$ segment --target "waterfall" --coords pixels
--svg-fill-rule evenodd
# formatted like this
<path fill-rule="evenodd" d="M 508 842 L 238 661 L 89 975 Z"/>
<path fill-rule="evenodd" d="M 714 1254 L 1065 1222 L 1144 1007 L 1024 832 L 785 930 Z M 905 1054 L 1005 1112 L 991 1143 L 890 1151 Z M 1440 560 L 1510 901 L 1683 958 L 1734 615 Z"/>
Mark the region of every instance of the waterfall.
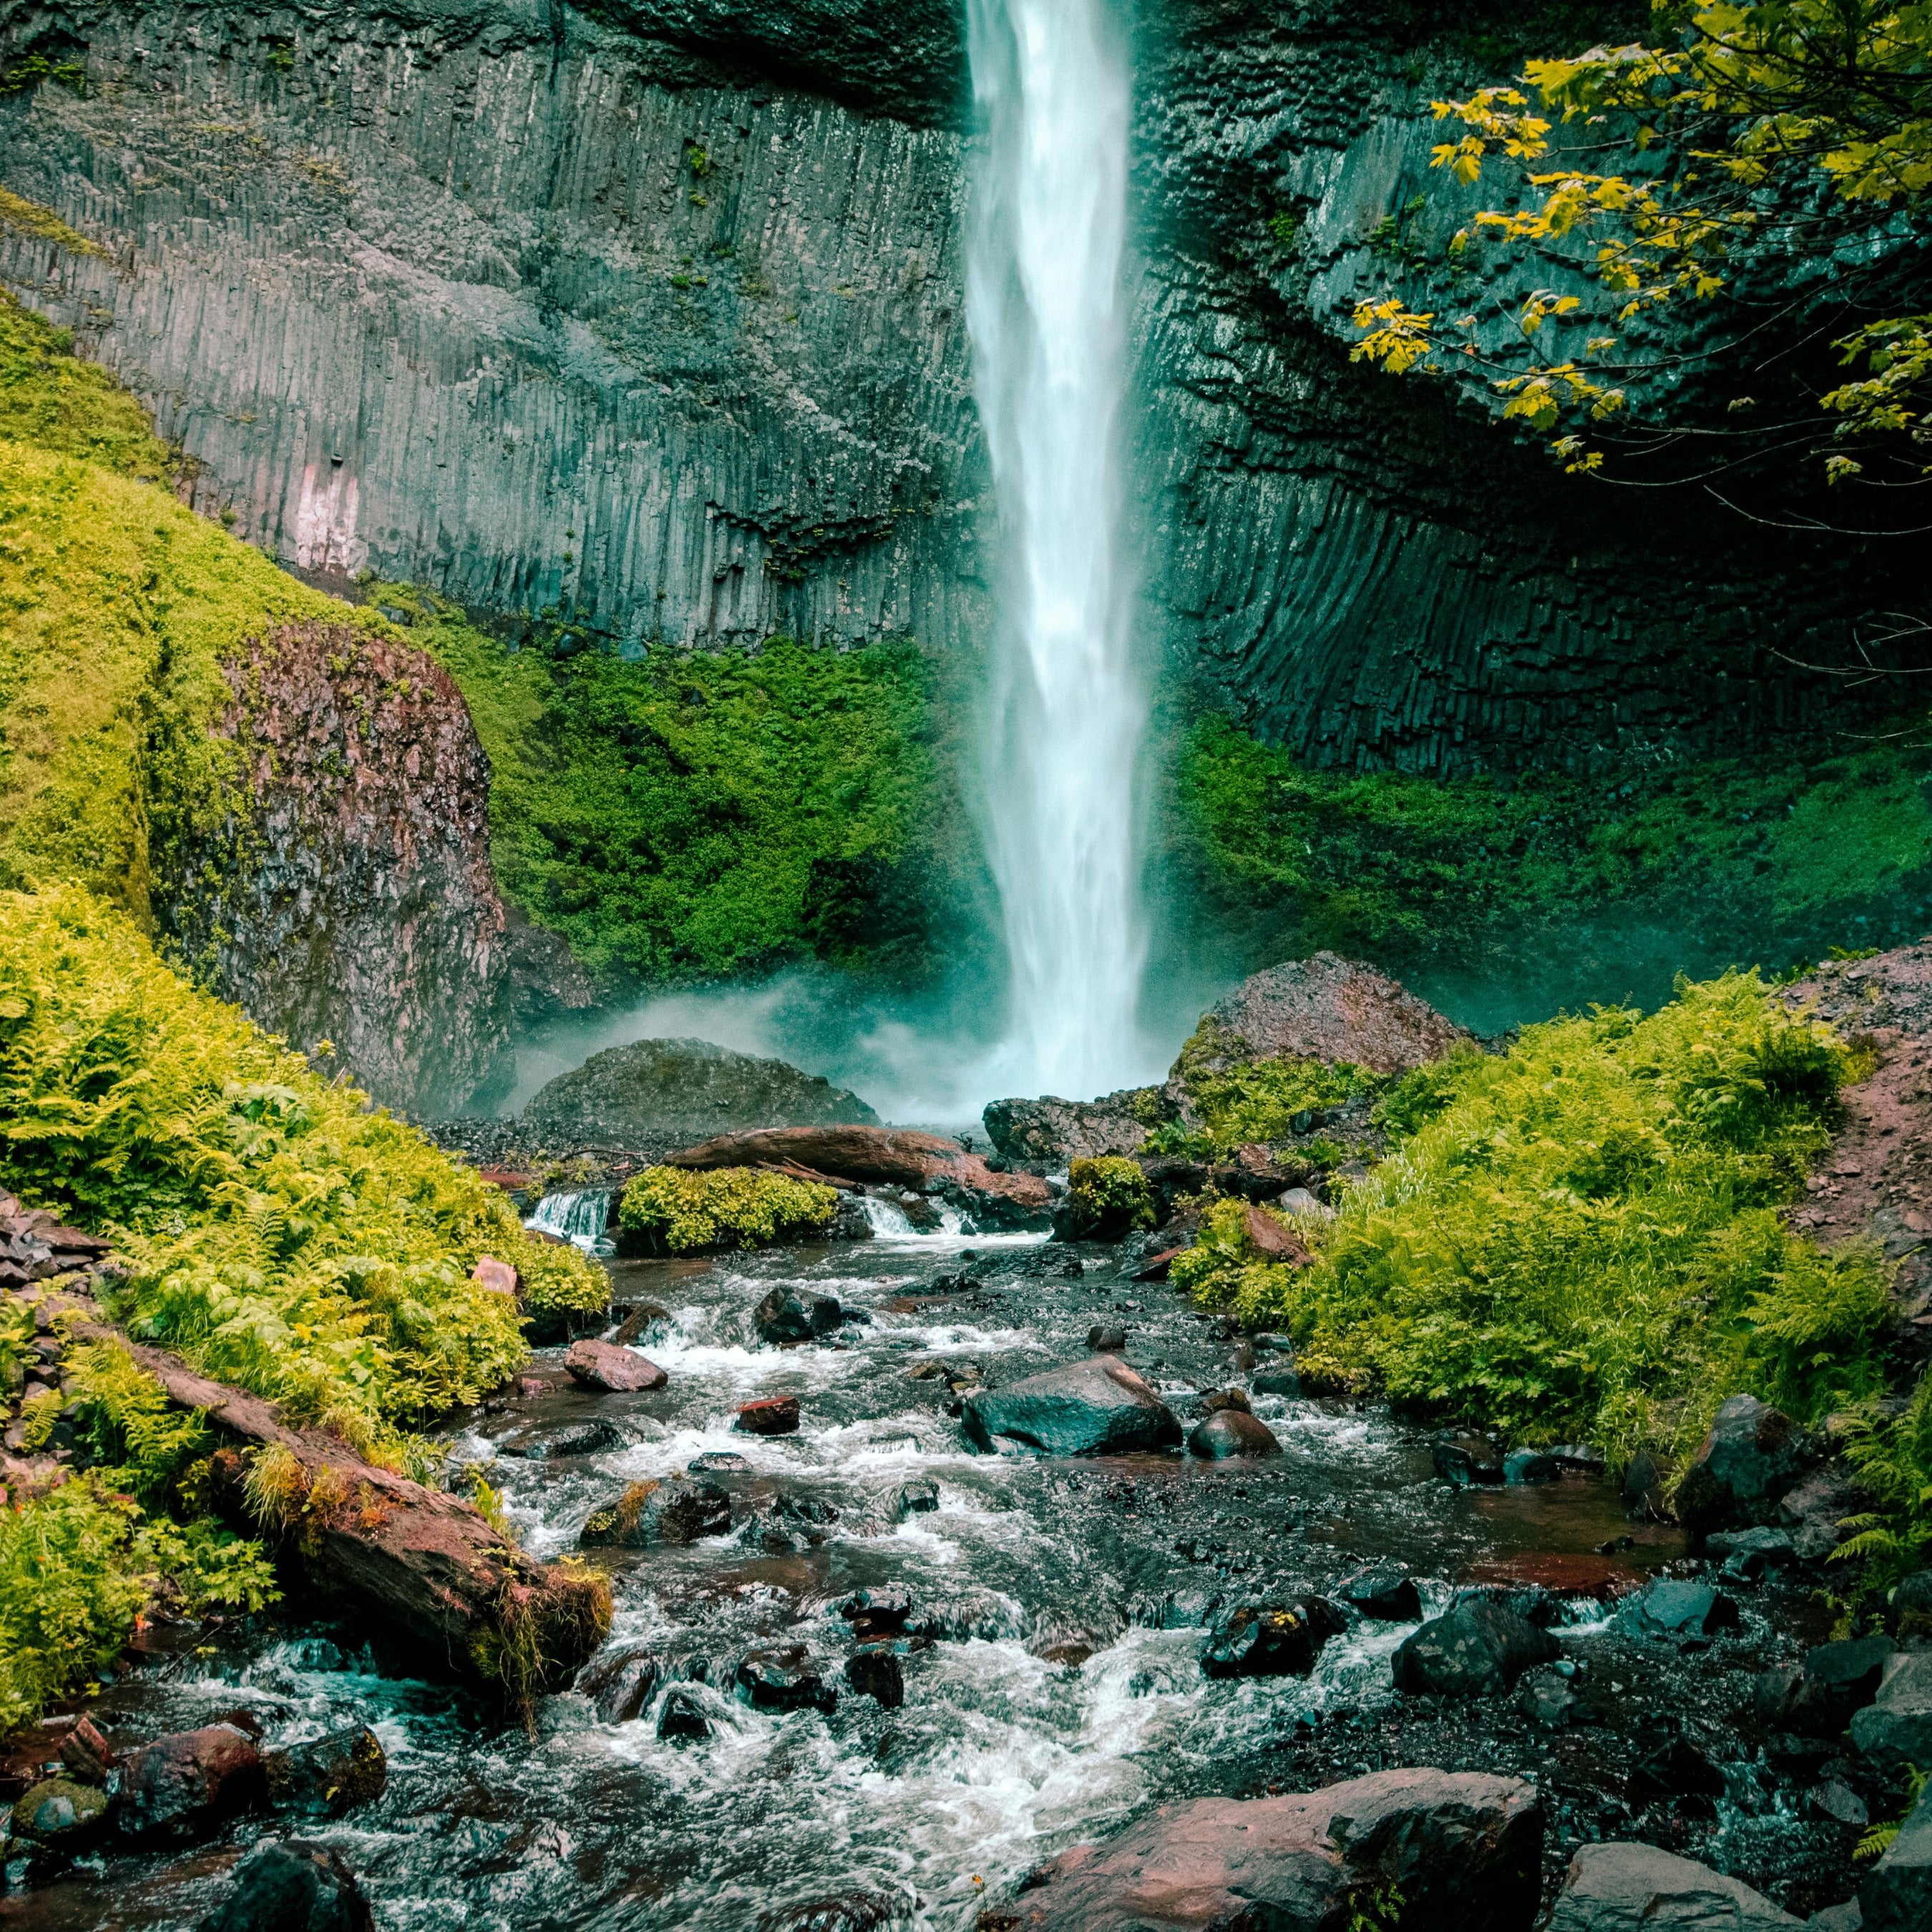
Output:
<path fill-rule="evenodd" d="M 1142 1055 L 1136 1016 L 1147 941 L 1140 891 L 1134 779 L 1147 715 L 1147 698 L 1129 652 L 1130 587 L 1121 553 L 1121 443 L 1126 372 L 1122 266 L 1130 94 L 1124 38 L 1103 0 L 968 0 L 968 35 L 974 88 L 987 136 L 977 186 L 967 298 L 977 391 L 996 484 L 1003 548 L 1001 629 L 991 698 L 984 813 L 1011 962 L 1013 1012 L 1000 1068 L 1016 1091 L 1087 1098 L 1140 1074 Z"/>
<path fill-rule="evenodd" d="M 524 1224 L 526 1227 L 567 1239 L 580 1249 L 593 1254 L 608 1254 L 612 1248 L 607 1232 L 614 1190 L 606 1188 L 554 1192 L 544 1196 Z"/>

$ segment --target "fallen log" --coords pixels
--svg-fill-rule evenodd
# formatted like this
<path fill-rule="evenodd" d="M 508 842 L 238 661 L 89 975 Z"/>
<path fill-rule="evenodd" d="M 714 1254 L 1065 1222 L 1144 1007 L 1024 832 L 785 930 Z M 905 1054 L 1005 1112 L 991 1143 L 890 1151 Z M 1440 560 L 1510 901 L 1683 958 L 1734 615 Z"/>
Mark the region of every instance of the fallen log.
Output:
<path fill-rule="evenodd" d="M 226 1445 L 211 1460 L 213 1492 L 224 1516 L 267 1540 L 284 1568 L 364 1628 L 403 1640 L 412 1663 L 431 1672 L 469 1678 L 502 1690 L 512 1706 L 526 1714 L 537 1696 L 566 1684 L 602 1641 L 611 1616 L 608 1585 L 580 1568 L 535 1562 L 494 1528 L 472 1504 L 370 1462 L 335 1436 L 284 1423 L 273 1402 L 206 1376 L 174 1355 L 134 1340 L 83 1297 L 47 1293 L 70 1340 L 116 1346 L 160 1384 L 172 1401 L 255 1450 L 253 1457 Z"/>

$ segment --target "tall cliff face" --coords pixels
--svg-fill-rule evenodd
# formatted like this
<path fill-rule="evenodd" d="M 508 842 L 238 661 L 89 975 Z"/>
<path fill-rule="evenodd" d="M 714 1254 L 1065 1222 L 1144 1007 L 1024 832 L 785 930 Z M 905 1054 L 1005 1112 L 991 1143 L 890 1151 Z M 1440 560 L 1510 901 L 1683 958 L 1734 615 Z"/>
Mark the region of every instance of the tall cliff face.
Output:
<path fill-rule="evenodd" d="M 196 501 L 298 569 L 328 578 L 374 568 L 500 613 L 562 611 L 627 648 L 728 645 L 781 631 L 848 640 L 907 631 L 946 651 L 984 644 L 991 503 L 970 384 L 962 281 L 968 152 L 959 18 L 942 0 L 880 16 L 844 0 L 538 6 L 344 0 L 281 14 L 224 4 L 48 8 L 4 0 L 8 44 L 86 48 L 86 97 L 49 85 L 0 104 L 0 178 L 111 245 L 104 261 L 0 235 L 0 274 L 122 374 L 202 465 Z M 1327 763 L 1587 764 L 1706 748 L 1804 722 L 1816 695 L 1784 662 L 1832 652 L 1863 601 L 1883 606 L 1882 566 L 1839 568 L 1695 508 L 1660 531 L 1606 491 L 1567 483 L 1478 406 L 1349 364 L 1352 298 L 1387 280 L 1389 220 L 1426 182 L 1427 98 L 1472 76 L 1428 0 L 1364 15 L 1342 0 L 1144 0 L 1139 22 L 1138 188 L 1145 246 L 1137 281 L 1143 628 L 1173 664 L 1252 724 Z"/>

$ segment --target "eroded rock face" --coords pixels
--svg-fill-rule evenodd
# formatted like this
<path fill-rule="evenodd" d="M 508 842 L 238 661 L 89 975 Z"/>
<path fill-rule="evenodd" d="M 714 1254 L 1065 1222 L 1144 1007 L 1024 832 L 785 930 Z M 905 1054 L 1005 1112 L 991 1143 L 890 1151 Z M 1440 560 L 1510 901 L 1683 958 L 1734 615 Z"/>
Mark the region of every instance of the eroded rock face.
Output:
<path fill-rule="evenodd" d="M 1433 1932 L 1527 1932 L 1536 1915 L 1544 1817 L 1534 1789 L 1520 1779 L 1412 1768 L 1359 1778 L 1312 1793 L 1240 1801 L 1210 1798 L 1162 1808 L 1104 1846 L 1079 1846 L 1054 1858 L 1023 1898 L 1025 1924 L 1041 1932 L 1094 1932 L 1094 1928 L 1132 1926 L 1166 1932 L 1204 1932 L 1232 1924 L 1265 1924 L 1274 1932 L 1325 1932 L 1347 1922 L 1346 1897 L 1359 1882 L 1388 1880 L 1402 1892 L 1405 1912 Z"/>
<path fill-rule="evenodd" d="M 166 899 L 166 921 L 189 962 L 214 990 L 302 1050 L 326 1039 L 336 1049 L 323 1071 L 345 1069 L 379 1101 L 418 1112 L 458 1111 L 500 1071 L 532 958 L 542 958 L 556 1003 L 581 1005 L 590 994 L 561 944 L 515 922 L 496 892 L 488 861 L 488 767 L 464 702 L 449 676 L 424 653 L 355 626 L 310 621 L 285 626 L 249 646 L 226 668 L 232 698 L 219 729 L 238 754 L 237 808 L 224 823 L 192 832 L 182 843 L 183 877 Z"/>
<path fill-rule="evenodd" d="M 746 1054 L 694 1039 L 641 1040 L 596 1054 L 582 1066 L 550 1082 L 526 1104 L 522 1120 L 537 1132 L 574 1142 L 604 1142 L 622 1148 L 661 1144 L 666 1138 L 694 1139 L 747 1130 L 877 1123 L 878 1114 L 854 1094 L 778 1060 Z"/>

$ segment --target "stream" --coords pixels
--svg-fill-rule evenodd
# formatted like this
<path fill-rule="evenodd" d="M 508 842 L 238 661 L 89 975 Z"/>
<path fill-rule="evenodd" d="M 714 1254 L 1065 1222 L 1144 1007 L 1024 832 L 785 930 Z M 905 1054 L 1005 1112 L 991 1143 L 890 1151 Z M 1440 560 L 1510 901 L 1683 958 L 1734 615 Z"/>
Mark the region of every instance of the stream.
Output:
<path fill-rule="evenodd" d="M 382 1671 L 379 1634 L 266 1618 L 224 1633 L 150 1631 L 145 1661 L 101 1694 L 102 1720 L 152 1732 L 249 1711 L 274 1744 L 366 1721 L 389 1755 L 387 1792 L 338 1822 L 314 1827 L 358 1870 L 383 1928 L 724 1930 L 803 1925 L 798 1908 L 844 1894 L 848 1907 L 813 1926 L 962 1929 L 1042 1858 L 1177 1796 L 1295 1790 L 1400 1762 L 1513 1771 L 1540 1780 L 1550 1806 L 1552 1874 L 1580 1838 L 1645 1834 L 1766 1883 L 1843 1872 L 1846 1828 L 1808 1816 L 1803 1791 L 1820 1768 L 1774 1763 L 1748 1736 L 1749 1676 L 1823 1634 L 1804 1595 L 1742 1591 L 1744 1627 L 1692 1653 L 1625 1634 L 1592 1592 L 1684 1561 L 1682 1532 L 1630 1522 L 1613 1484 L 1576 1475 L 1539 1487 L 1454 1490 L 1432 1474 L 1428 1433 L 1345 1401 L 1254 1396 L 1284 1453 L 1260 1462 L 1199 1462 L 1178 1452 L 1085 1462 L 969 1454 L 934 1360 L 999 1384 L 1082 1354 L 1094 1324 L 1124 1326 L 1127 1354 L 1185 1420 L 1198 1391 L 1249 1382 L 1268 1357 L 1165 1285 L 1134 1282 L 1121 1251 L 1014 1238 L 914 1234 L 886 1210 L 873 1241 L 698 1260 L 610 1263 L 616 1302 L 664 1310 L 637 1343 L 670 1377 L 656 1394 L 593 1396 L 576 1389 L 544 1350 L 518 1396 L 464 1418 L 452 1442 L 452 1478 L 483 1466 L 526 1547 L 544 1557 L 572 1552 L 586 1516 L 634 1481 L 692 1468 L 730 1494 L 732 1529 L 686 1546 L 602 1552 L 617 1606 L 608 1652 L 647 1645 L 668 1676 L 632 1720 L 608 1724 L 578 1694 L 545 1700 L 530 1736 L 493 1719 L 466 1694 Z M 1334 1587 L 1371 1558 L 1411 1564 L 1431 1611 L 1470 1582 L 1543 1580 L 1565 1588 L 1558 1632 L 1603 1723 L 1586 1730 L 1539 1731 L 1506 1698 L 1460 1703 L 1396 1696 L 1388 1659 L 1411 1626 L 1352 1618 L 1309 1677 L 1209 1682 L 1198 1661 L 1211 1606 Z M 0 1904 L 0 1925 L 86 1929 L 193 1925 L 262 1823 L 172 1858 L 112 1857 Z M 898 1586 L 909 1595 L 902 1707 L 886 1709 L 845 1679 L 854 1640 L 840 1606 Z M 805 1645 L 836 1706 L 760 1711 L 733 1688 L 737 1659 L 771 1642 Z M 823 1342 L 783 1350 L 755 1340 L 751 1311 L 781 1281 L 837 1295 L 849 1318 Z M 1721 1773 L 1721 1794 L 1652 1791 L 1642 1768 L 1662 1726 L 1693 1729 Z M 799 1432 L 766 1439 L 734 1430 L 740 1402 L 781 1394 L 800 1399 Z M 608 1442 L 586 1454 L 513 1454 L 558 1444 L 591 1422 Z"/>

